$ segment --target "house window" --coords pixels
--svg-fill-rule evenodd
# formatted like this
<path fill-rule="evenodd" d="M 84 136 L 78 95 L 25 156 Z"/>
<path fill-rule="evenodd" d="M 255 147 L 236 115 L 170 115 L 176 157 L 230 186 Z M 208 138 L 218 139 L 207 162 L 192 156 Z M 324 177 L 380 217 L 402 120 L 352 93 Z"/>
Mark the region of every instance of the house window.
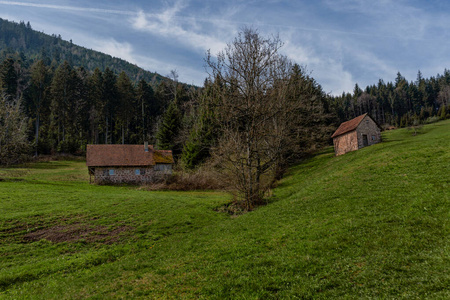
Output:
<path fill-rule="evenodd" d="M 372 135 L 371 137 L 373 142 L 374 141 L 375 141 L 376 138 L 375 135 Z"/>
<path fill-rule="evenodd" d="M 146 170 L 144 169 L 140 169 L 140 173 L 141 175 L 145 175 Z"/>
<path fill-rule="evenodd" d="M 115 175 L 115 170 L 113 169 L 109 169 L 109 174 L 110 176 Z"/>
<path fill-rule="evenodd" d="M 141 170 L 139 169 L 135 169 L 135 175 L 141 175 Z"/>

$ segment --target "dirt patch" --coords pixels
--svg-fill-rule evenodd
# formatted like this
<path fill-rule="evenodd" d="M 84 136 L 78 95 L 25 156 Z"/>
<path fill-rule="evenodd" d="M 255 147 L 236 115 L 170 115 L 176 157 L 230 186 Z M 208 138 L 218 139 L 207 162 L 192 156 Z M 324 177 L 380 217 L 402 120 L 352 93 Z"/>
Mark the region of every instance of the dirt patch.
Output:
<path fill-rule="evenodd" d="M 78 223 L 76 224 L 72 224 L 56 226 L 42 229 L 32 232 L 26 234 L 22 239 L 26 242 L 33 242 L 45 239 L 54 243 L 67 242 L 72 242 L 85 241 L 90 243 L 93 242 L 99 242 L 107 244 L 111 244 L 117 242 L 119 239 L 121 234 L 131 230 L 131 227 L 123 226 L 117 227 L 112 230 L 105 226 L 90 226 Z"/>

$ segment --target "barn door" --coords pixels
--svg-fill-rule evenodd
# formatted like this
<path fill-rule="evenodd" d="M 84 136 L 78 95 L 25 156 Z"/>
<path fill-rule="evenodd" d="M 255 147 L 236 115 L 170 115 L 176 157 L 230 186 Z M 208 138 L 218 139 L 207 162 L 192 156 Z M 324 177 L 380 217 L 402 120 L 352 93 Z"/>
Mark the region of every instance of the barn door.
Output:
<path fill-rule="evenodd" d="M 364 135 L 362 135 L 363 141 L 363 147 L 369 146 L 368 145 L 368 139 L 367 135 L 362 134 Z"/>

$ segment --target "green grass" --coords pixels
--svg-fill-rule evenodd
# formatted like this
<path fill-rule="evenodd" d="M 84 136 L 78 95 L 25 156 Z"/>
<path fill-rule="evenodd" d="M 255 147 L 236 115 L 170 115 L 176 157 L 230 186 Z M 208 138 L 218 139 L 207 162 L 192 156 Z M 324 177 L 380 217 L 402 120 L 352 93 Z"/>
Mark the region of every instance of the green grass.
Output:
<path fill-rule="evenodd" d="M 135 298 L 235 298 L 258 299 L 301 298 L 368 298 L 449 299 L 450 292 L 450 120 L 425 126 L 416 137 L 406 129 L 383 133 L 385 142 L 334 158 L 331 148 L 293 168 L 274 191 L 268 205 L 241 216 L 233 217 L 214 211 L 231 199 L 226 194 L 213 192 L 148 192 L 135 187 L 89 185 L 87 171 L 83 161 L 58 161 L 0 170 L 0 262 L 0 298 L 68 298 L 72 299 Z M 55 233 L 38 240 L 39 233 Z"/>

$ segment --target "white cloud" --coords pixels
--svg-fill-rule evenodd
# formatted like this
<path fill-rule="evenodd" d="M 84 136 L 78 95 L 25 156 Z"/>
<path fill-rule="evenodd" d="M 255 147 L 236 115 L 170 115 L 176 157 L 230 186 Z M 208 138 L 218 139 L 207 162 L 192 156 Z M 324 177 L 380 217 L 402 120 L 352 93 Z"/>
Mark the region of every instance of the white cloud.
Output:
<path fill-rule="evenodd" d="M 35 3 L 15 1 L 0 1 L 0 4 L 5 5 L 16 6 L 29 7 L 42 8 L 58 10 L 72 11 L 83 12 L 87 12 L 106 13 L 110 14 L 131 15 L 135 15 L 136 12 L 120 10 L 103 9 L 95 8 L 82 7 L 72 6 L 56 5 L 39 3 Z"/>
<path fill-rule="evenodd" d="M 177 43 L 180 43 L 190 48 L 203 53 L 210 48 L 213 53 L 219 52 L 227 45 L 215 36 L 210 35 L 204 32 L 201 32 L 202 28 L 197 24 L 193 18 L 180 17 L 176 14 L 184 7 L 179 0 L 174 6 L 170 7 L 158 14 L 148 14 L 142 11 L 141 11 L 134 17 L 131 20 L 133 28 L 166 38 L 171 39 L 175 39 Z M 189 26 L 191 28 L 185 28 Z"/>
<path fill-rule="evenodd" d="M 128 43 L 121 43 L 111 38 L 112 39 L 100 40 L 91 40 L 88 44 L 92 45 L 92 49 L 108 54 L 114 57 L 121 58 L 133 64 L 137 64 L 138 60 L 136 59 L 134 54 L 132 45 Z"/>

